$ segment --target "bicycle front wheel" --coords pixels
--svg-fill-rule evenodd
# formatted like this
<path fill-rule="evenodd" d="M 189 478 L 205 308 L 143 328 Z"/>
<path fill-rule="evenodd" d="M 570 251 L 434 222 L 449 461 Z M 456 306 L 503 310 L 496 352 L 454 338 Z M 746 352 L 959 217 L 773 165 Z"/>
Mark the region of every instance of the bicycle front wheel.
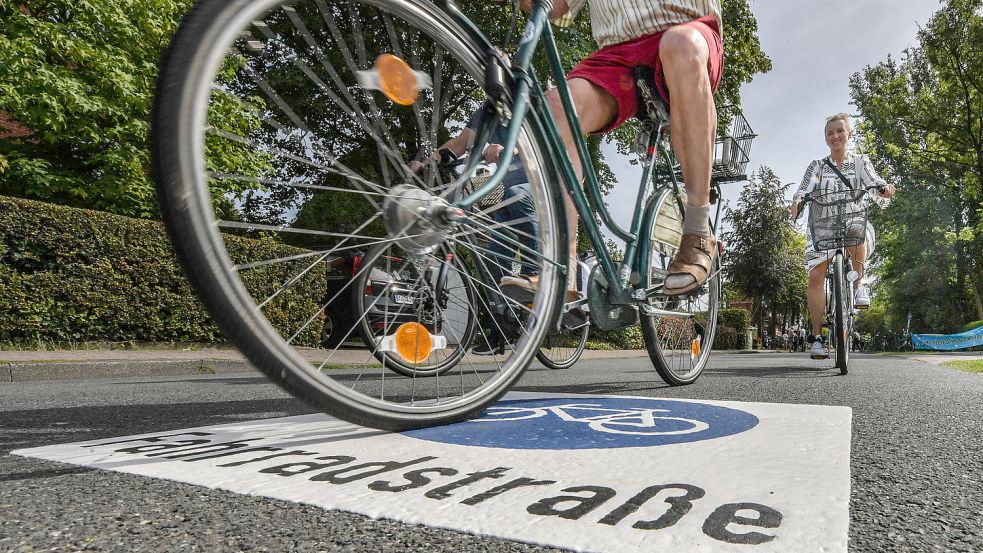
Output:
<path fill-rule="evenodd" d="M 834 289 L 833 293 L 834 311 L 834 338 L 836 358 L 835 365 L 843 375 L 848 374 L 849 352 L 849 342 L 851 337 L 850 318 L 851 320 L 849 295 L 851 291 L 844 267 L 844 261 L 842 253 L 834 256 L 833 267 L 833 275 Z"/>
<path fill-rule="evenodd" d="M 714 262 L 711 275 L 704 286 L 690 294 L 682 296 L 650 295 L 651 314 L 642 313 L 640 323 L 648 352 L 659 375 L 667 383 L 674 386 L 691 384 L 697 380 L 708 362 L 714 342 L 720 292 L 720 265 L 718 256 Z M 652 290 L 662 284 L 671 261 L 681 242 L 684 216 L 680 211 L 674 195 L 667 191 L 662 194 L 649 209 L 655 208 L 655 215 L 647 218 L 652 222 L 648 230 L 649 246 L 642 249 L 639 266 L 647 268 L 647 277 L 644 283 L 647 290 Z"/>
<path fill-rule="evenodd" d="M 190 11 L 176 34 L 161 66 L 152 119 L 153 167 L 165 223 L 183 268 L 213 320 L 244 355 L 278 385 L 323 411 L 357 424 L 393 430 L 448 423 L 478 412 L 507 391 L 534 356 L 552 318 L 563 282 L 556 260 L 566 258 L 560 197 L 546 187 L 542 142 L 529 123 L 524 124 L 517 146 L 527 174 L 538 226 L 536 237 L 492 218 L 493 205 L 464 219 L 446 217 L 448 203 L 458 194 L 443 172 L 431 167 L 417 175 L 408 169 L 409 160 L 428 160 L 435 149 L 459 132 L 485 99 L 483 49 L 430 2 L 419 0 L 202 0 Z M 429 302 L 425 308 L 402 313 L 391 339 L 371 340 L 365 349 L 341 349 L 357 335 L 369 311 L 347 309 L 365 290 L 352 290 L 356 281 L 366 284 L 378 263 L 346 266 L 349 256 L 389 245 L 401 250 L 390 269 L 424 288 L 422 268 L 443 263 L 445 252 L 456 252 L 461 262 L 450 265 L 450 280 L 467 287 L 475 324 L 492 325 L 509 347 L 506 358 L 473 358 L 466 353 L 470 330 L 448 323 L 455 303 Z M 539 269 L 540 289 L 520 304 L 505 296 L 485 268 L 501 261 L 489 253 L 489 240 L 507 235 L 514 244 L 539 244 L 523 250 L 521 262 Z M 398 354 L 406 362 L 400 375 L 390 362 Z M 331 348 L 321 338 L 328 321 Z M 329 275 L 338 286 L 324 284 Z"/>

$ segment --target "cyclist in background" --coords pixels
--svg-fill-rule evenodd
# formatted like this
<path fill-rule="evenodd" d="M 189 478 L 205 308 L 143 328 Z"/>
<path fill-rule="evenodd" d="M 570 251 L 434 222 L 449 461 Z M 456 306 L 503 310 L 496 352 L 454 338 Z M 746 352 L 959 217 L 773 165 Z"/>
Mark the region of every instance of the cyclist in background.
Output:
<path fill-rule="evenodd" d="M 500 207 L 495 212 L 495 221 L 500 224 L 499 229 L 505 232 L 512 231 L 518 241 L 529 246 L 533 250 L 537 249 L 538 226 L 533 202 L 530 194 L 529 183 L 520 158 L 515 155 L 502 182 L 504 188 Z M 487 267 L 493 281 L 498 282 L 504 293 L 512 297 L 521 296 L 538 284 L 538 269 L 535 263 L 522 262 L 518 277 L 511 275 L 513 264 L 516 258 L 517 248 L 511 244 L 492 239 L 489 245 L 491 263 Z M 431 161 L 438 163 L 442 161 L 439 157 L 443 151 L 448 150 L 456 157 L 464 155 L 473 143 L 480 110 L 473 114 L 468 123 L 459 134 L 446 142 L 433 153 L 431 159 L 422 161 L 414 160 L 409 162 L 408 167 L 412 172 L 420 172 Z M 506 341 L 494 323 L 490 328 L 490 335 L 471 352 L 477 355 L 487 355 L 504 352 Z M 498 125 L 489 138 L 489 143 L 482 153 L 483 160 L 487 163 L 497 163 L 500 158 L 507 128 Z"/>
<path fill-rule="evenodd" d="M 830 150 L 830 155 L 809 165 L 792 202 L 791 211 L 793 220 L 797 217 L 803 196 L 817 189 L 824 192 L 834 192 L 849 187 L 856 189 L 878 185 L 884 188 L 878 195 L 864 195 L 865 201 L 871 197 L 882 208 L 886 207 L 895 193 L 895 187 L 887 183 L 877 175 L 868 157 L 856 153 L 853 142 L 853 130 L 848 113 L 839 113 L 826 119 L 825 130 L 825 140 Z M 807 225 L 806 267 L 809 277 L 807 297 L 813 333 L 808 339 L 812 359 L 828 359 L 821 332 L 825 308 L 824 280 L 833 251 L 817 252 L 813 246 L 813 238 Z M 859 310 L 870 307 L 870 296 L 867 287 L 861 284 L 866 260 L 875 248 L 875 236 L 873 228 L 868 220 L 865 242 L 847 249 L 855 270 L 861 276 L 855 281 L 854 304 Z"/>
<path fill-rule="evenodd" d="M 636 113 L 638 108 L 632 71 L 634 67 L 644 65 L 654 69 L 656 89 L 668 105 L 671 97 L 673 148 L 681 164 L 687 195 L 682 243 L 669 268 L 662 292 L 669 295 L 684 294 L 702 285 L 709 275 L 719 248 L 709 226 L 709 196 L 716 123 L 714 95 L 720 82 L 723 63 L 721 0 L 636 0 L 629 4 L 616 0 L 589 0 L 593 35 L 600 49 L 581 61 L 567 76 L 572 99 L 583 133 L 604 133 L 615 129 Z M 578 178 L 582 182 L 583 172 L 557 89 L 548 93 L 549 105 Z M 555 0 L 550 17 L 560 25 L 569 24 L 588 0 Z M 575 253 L 578 217 L 572 201 L 564 188 L 571 256 Z M 575 271 L 571 269 L 568 280 L 568 302 L 576 298 Z M 533 0 L 521 0 L 522 9 L 530 12 Z M 575 267 L 574 258 L 568 265 Z"/>

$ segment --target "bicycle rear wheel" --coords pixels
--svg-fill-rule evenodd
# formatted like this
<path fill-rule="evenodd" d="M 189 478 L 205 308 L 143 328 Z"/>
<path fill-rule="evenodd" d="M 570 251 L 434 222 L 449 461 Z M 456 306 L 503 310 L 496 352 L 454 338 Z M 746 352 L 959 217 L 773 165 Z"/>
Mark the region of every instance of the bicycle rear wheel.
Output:
<path fill-rule="evenodd" d="M 353 311 L 356 315 L 358 334 L 384 367 L 406 376 L 423 376 L 447 372 L 461 360 L 474 336 L 477 318 L 475 290 L 462 279 L 463 270 L 457 257 L 451 252 L 438 251 L 426 256 L 413 256 L 395 244 L 381 244 L 372 247 L 361 260 L 361 270 L 353 285 Z M 422 323 L 431 335 L 446 337 L 447 348 L 435 349 L 424 359 L 409 362 L 397 353 L 386 351 L 381 347 L 382 341 L 391 336 L 406 322 Z"/>
<path fill-rule="evenodd" d="M 714 341 L 720 293 L 720 265 L 718 256 L 714 262 L 711 275 L 705 285 L 690 295 L 671 297 L 658 295 L 650 296 L 650 306 L 657 310 L 657 314 L 647 315 L 643 311 L 640 322 L 647 349 L 658 374 L 667 383 L 674 386 L 691 384 L 697 380 L 708 362 Z M 645 286 L 648 291 L 662 284 L 667 273 L 668 267 L 682 239 L 683 216 L 672 193 L 667 191 L 662 194 L 649 209 L 655 209 L 655 216 L 648 219 L 653 222 L 648 230 L 649 246 L 641 250 L 640 266 L 648 268 Z"/>
<path fill-rule="evenodd" d="M 505 393 L 531 361 L 554 313 L 563 282 L 555 260 L 566 258 L 563 214 L 559 196 L 545 186 L 542 143 L 529 124 L 524 125 L 517 148 L 526 168 L 540 236 L 531 237 L 512 230 L 524 244 L 536 238 L 539 252 L 523 260 L 539 267 L 540 290 L 528 304 L 510 301 L 496 284 L 480 277 L 476 267 L 494 263 L 485 244 L 498 232 L 509 231 L 509 224 L 495 224 L 490 209 L 471 213 L 462 224 L 435 216 L 456 192 L 438 170 L 412 174 L 406 163 L 423 159 L 460 130 L 485 99 L 482 47 L 448 21 L 434 4 L 418 0 L 203 0 L 185 17 L 162 63 L 152 118 L 153 168 L 166 226 L 185 272 L 214 321 L 253 364 L 280 386 L 325 412 L 358 424 L 393 430 L 447 423 L 477 412 Z M 360 267 L 329 296 L 325 292 L 325 267 L 353 251 L 366 251 L 377 244 L 400 246 L 412 260 L 439 261 L 439 251 L 461 252 L 461 264 L 453 266 L 457 280 L 470 287 L 477 321 L 494 321 L 503 311 L 512 313 L 519 327 L 508 335 L 510 354 L 491 363 L 462 353 L 454 367 L 397 375 L 377 359 L 398 354 L 415 365 L 454 340 L 418 314 L 400 322 L 406 339 L 374 343 L 364 351 L 321 346 L 321 330 L 328 316 L 335 345 L 356 334 L 359 322 L 329 315 L 337 304 L 352 305 L 353 283 L 371 266 Z"/>
<path fill-rule="evenodd" d="M 559 332 L 547 335 L 536 354 L 537 359 L 548 368 L 556 370 L 570 368 L 579 360 L 585 348 L 589 335 L 589 323 L 585 322 L 577 326 L 571 327 L 561 327 Z"/>
<path fill-rule="evenodd" d="M 844 268 L 844 260 L 842 254 L 834 255 L 833 268 L 833 285 L 834 319 L 833 338 L 835 346 L 835 366 L 840 369 L 841 374 L 847 374 L 849 361 L 849 343 L 851 330 L 849 322 L 850 314 L 850 309 L 848 296 L 849 292 L 849 285 Z"/>

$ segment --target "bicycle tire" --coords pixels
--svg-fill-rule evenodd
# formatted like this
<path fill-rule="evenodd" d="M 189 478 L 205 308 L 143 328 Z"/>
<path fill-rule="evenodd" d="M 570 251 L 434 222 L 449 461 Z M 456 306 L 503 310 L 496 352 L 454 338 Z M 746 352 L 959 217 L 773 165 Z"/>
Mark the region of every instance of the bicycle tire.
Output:
<path fill-rule="evenodd" d="M 588 341 L 590 326 L 587 322 L 577 327 L 569 329 L 563 328 L 556 334 L 547 335 L 536 354 L 537 359 L 546 367 L 553 370 L 560 370 L 572 367 L 581 357 Z M 575 341 L 575 345 L 571 346 L 558 345 Z"/>
<path fill-rule="evenodd" d="M 390 288 L 399 281 L 389 279 L 382 290 L 374 290 L 372 294 L 365 293 L 374 284 L 374 270 L 382 263 L 386 263 L 382 277 L 391 277 L 391 266 L 401 261 L 395 254 L 400 254 L 393 245 L 380 244 L 369 249 L 361 263 L 364 269 L 355 280 L 352 290 L 352 310 L 359 324 L 358 331 L 360 338 L 384 367 L 404 376 L 423 376 L 446 373 L 462 359 L 475 334 L 476 318 L 473 309 L 476 302 L 473 289 L 457 278 L 452 290 L 447 292 L 452 306 L 457 308 L 438 307 L 439 299 L 433 296 L 439 293 L 435 282 L 419 283 L 422 291 L 412 298 L 411 311 L 404 310 L 402 305 L 389 303 L 390 296 L 380 309 L 378 300 L 384 295 L 390 295 Z M 428 358 L 415 363 L 402 359 L 398 354 L 382 351 L 377 347 L 381 336 L 377 336 L 373 325 L 382 325 L 382 336 L 393 334 L 396 329 L 397 322 L 404 319 L 422 320 L 432 334 L 444 334 L 455 341 L 449 354 L 436 349 Z M 463 319 L 449 317 L 457 310 L 466 310 Z M 418 275 L 414 268 L 410 271 L 419 281 L 429 275 Z M 445 263 L 456 263 L 458 258 L 451 256 Z M 460 273 L 451 273 L 452 278 Z M 378 321 L 381 312 L 382 322 Z"/>
<path fill-rule="evenodd" d="M 846 375 L 849 369 L 849 350 L 850 330 L 848 326 L 849 309 L 847 295 L 849 291 L 849 286 L 844 269 L 844 260 L 842 254 L 835 256 L 833 263 L 833 275 L 834 289 L 833 293 L 834 313 L 835 366 L 840 369 L 841 374 Z"/>
<path fill-rule="evenodd" d="M 363 34 L 359 25 L 396 25 L 409 34 L 387 34 L 397 47 L 404 36 L 410 54 L 442 67 L 445 59 L 457 65 L 456 77 L 480 97 L 485 75 L 482 46 L 453 24 L 433 3 L 416 0 L 373 0 L 355 1 L 201 0 L 188 12 L 163 57 L 153 105 L 151 131 L 152 167 L 165 224 L 180 263 L 200 300 L 227 339 L 273 382 L 316 408 L 349 422 L 391 431 L 450 423 L 478 413 L 506 392 L 532 360 L 556 310 L 563 285 L 558 263 L 543 261 L 540 268 L 540 291 L 528 312 L 537 314 L 515 339 L 511 356 L 489 368 L 459 362 L 458 373 L 441 380 L 401 377 L 379 367 L 370 351 L 364 361 L 335 363 L 336 348 L 318 365 L 325 353 L 304 344 L 302 334 L 319 316 L 316 311 L 299 329 L 285 328 L 289 310 L 313 300 L 303 294 L 298 282 L 317 279 L 313 263 L 300 274 L 291 266 L 305 267 L 310 251 L 296 252 L 291 262 L 286 257 L 233 260 L 230 249 L 238 255 L 268 249 L 291 232 L 306 236 L 352 238 L 352 246 L 368 247 L 372 240 L 353 239 L 355 232 L 298 229 L 285 223 L 263 224 L 235 219 L 261 183 L 248 167 L 230 179 L 207 153 L 220 147 L 242 153 L 259 152 L 255 165 L 278 162 L 263 190 L 269 197 L 284 183 L 303 194 L 328 194 L 331 187 L 312 188 L 303 180 L 318 169 L 343 174 L 339 157 L 340 148 L 329 151 L 319 141 L 346 139 L 345 132 L 330 133 L 334 119 L 321 117 L 326 129 L 307 126 L 284 99 L 282 91 L 265 92 L 274 77 L 289 84 L 272 69 L 297 77 L 304 63 L 316 76 L 318 55 L 341 55 L 341 48 L 313 47 L 305 51 L 303 25 L 319 39 L 330 40 L 328 16 L 319 10 L 329 4 L 347 9 L 353 41 L 386 41 L 387 32 Z M 518 145 L 529 177 L 540 229 L 539 250 L 543 259 L 566 259 L 565 225 L 560 194 L 546 185 L 545 142 L 528 120 L 523 126 Z M 279 291 L 252 294 L 256 282 L 244 278 L 248 271 L 271 266 L 289 276 L 270 281 L 283 283 Z M 405 172 L 406 157 L 386 151 L 378 140 L 379 171 Z M 293 90 L 299 106 L 313 110 L 323 106 L 323 89 Z M 432 108 L 434 136 L 412 137 L 419 145 L 436 142 L 452 119 Z M 352 120 L 349 130 L 382 137 L 387 120 Z M 271 41 L 263 34 L 285 28 L 293 21 L 294 30 Z M 376 183 L 365 179 L 344 192 L 371 185 L 387 191 Z M 463 274 L 476 288 L 487 285 Z M 290 215 L 289 206 L 275 204 L 269 204 Z M 303 164 L 308 173 L 289 173 Z M 487 220 L 487 214 L 472 214 L 471 219 Z M 236 116 L 222 120 L 226 107 Z M 469 227 L 475 236 L 488 229 Z M 341 85 L 336 93 L 344 95 L 349 88 Z M 412 114 L 405 128 L 412 134 Z M 363 10 L 375 15 L 360 19 Z M 408 239 L 404 229 L 396 238 Z M 354 66 L 346 76 L 354 80 Z"/>
<path fill-rule="evenodd" d="M 671 316 L 648 316 L 643 313 L 640 318 L 640 325 L 648 353 L 659 376 L 668 384 L 674 386 L 689 385 L 697 380 L 706 366 L 712 350 L 715 337 L 720 293 L 720 255 L 713 262 L 711 275 L 699 295 L 681 296 L 676 297 L 656 296 L 650 300 L 653 307 L 674 311 L 681 310 L 689 313 L 689 320 Z M 647 230 L 651 245 L 640 252 L 639 261 L 640 267 L 648 267 L 645 289 L 659 285 L 654 268 L 666 272 L 682 236 L 683 213 L 679 211 L 674 194 L 666 190 L 646 209 L 655 209 L 655 216 L 648 217 L 652 224 Z"/>

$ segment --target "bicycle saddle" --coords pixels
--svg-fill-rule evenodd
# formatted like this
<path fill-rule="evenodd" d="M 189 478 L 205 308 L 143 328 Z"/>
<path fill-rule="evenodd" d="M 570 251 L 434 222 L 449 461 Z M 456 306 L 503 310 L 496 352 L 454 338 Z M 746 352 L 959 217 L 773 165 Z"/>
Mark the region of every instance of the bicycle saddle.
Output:
<path fill-rule="evenodd" d="M 635 117 L 643 122 L 650 121 L 657 124 L 663 122 L 667 127 L 670 122 L 670 114 L 669 107 L 662 98 L 658 91 L 655 81 L 654 70 L 647 66 L 635 66 L 632 71 L 638 107 Z"/>

